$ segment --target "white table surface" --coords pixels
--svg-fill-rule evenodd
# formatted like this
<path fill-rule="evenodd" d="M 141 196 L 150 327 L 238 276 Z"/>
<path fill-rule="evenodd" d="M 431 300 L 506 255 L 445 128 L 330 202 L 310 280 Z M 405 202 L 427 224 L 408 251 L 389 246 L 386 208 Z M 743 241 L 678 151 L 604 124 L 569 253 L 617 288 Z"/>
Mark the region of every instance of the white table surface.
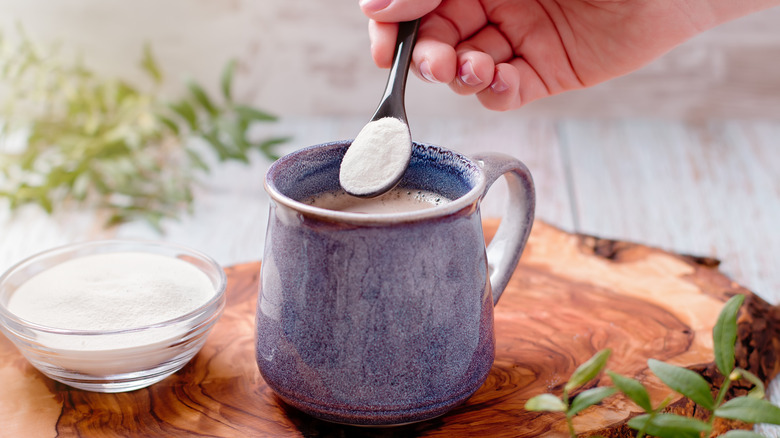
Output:
<path fill-rule="evenodd" d="M 437 118 L 410 121 L 413 139 L 438 144 L 469 154 L 479 151 L 505 152 L 523 160 L 533 173 L 537 191 L 537 217 L 566 230 L 643 243 L 677 252 L 721 259 L 721 271 L 774 305 L 780 301 L 780 122 L 727 120 L 688 122 L 656 120 L 571 120 L 519 118 L 515 113 L 488 113 L 475 119 Z M 41 250 L 71 242 L 116 237 L 160 239 L 185 244 L 208 253 L 224 266 L 261 259 L 269 202 L 261 183 L 269 162 L 259 156 L 249 166 L 234 163 L 216 166 L 197 189 L 194 213 L 164 224 L 165 234 L 161 236 L 144 223 L 129 223 L 113 229 L 103 229 L 104 216 L 90 211 L 62 211 L 50 217 L 35 207 L 25 207 L 12 214 L 0 204 L 0 269 L 4 270 L 14 263 Z M 353 138 L 365 122 L 361 117 L 290 117 L 267 127 L 263 133 L 293 136 L 293 140 L 279 149 L 284 153 L 324 141 Z M 496 185 L 483 204 L 483 217 L 501 217 L 503 183 Z M 777 379 L 770 388 L 777 403 L 780 384 Z M 774 429 L 764 428 L 760 431 L 769 436 L 780 436 Z"/>

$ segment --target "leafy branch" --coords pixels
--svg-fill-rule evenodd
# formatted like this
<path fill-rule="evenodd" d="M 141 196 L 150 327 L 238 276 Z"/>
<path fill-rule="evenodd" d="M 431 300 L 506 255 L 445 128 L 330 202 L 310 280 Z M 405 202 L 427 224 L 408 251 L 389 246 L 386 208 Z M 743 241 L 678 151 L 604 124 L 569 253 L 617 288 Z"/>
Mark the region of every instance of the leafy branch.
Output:
<path fill-rule="evenodd" d="M 626 396 L 645 412 L 629 420 L 628 426 L 637 431 L 637 437 L 654 436 L 665 438 L 698 438 L 710 435 L 716 418 L 737 420 L 749 423 L 780 424 L 780 408 L 765 400 L 765 389 L 762 380 L 748 371 L 735 366 L 735 346 L 737 335 L 737 314 L 744 300 L 744 295 L 736 295 L 725 304 L 713 329 L 713 339 L 715 362 L 717 369 L 725 378 L 716 396 L 712 395 L 709 385 L 703 377 L 694 371 L 653 359 L 648 360 L 649 369 L 669 388 L 686 397 L 709 412 L 709 416 L 705 421 L 664 412 L 673 398 L 669 395 L 656 407 L 652 406 L 648 391 L 638 380 L 607 370 L 615 387 L 596 387 L 583 391 L 570 400 L 570 393 L 594 380 L 605 368 L 611 352 L 607 349 L 599 352 L 576 369 L 567 383 L 560 398 L 552 394 L 543 394 L 533 397 L 526 402 L 525 409 L 532 411 L 560 412 L 565 413 L 570 436 L 577 437 L 572 418 L 586 408 L 597 404 L 618 391 Z M 748 394 L 724 401 L 732 383 L 743 378 L 754 386 Z M 741 430 L 734 430 L 722 435 L 727 438 L 761 438 L 757 433 Z"/>
<path fill-rule="evenodd" d="M 253 124 L 275 122 L 277 117 L 262 110 L 235 102 L 232 90 L 236 63 L 229 62 L 222 73 L 219 99 L 214 99 L 196 82 L 188 81 L 185 96 L 172 102 L 164 100 L 158 92 L 164 76 L 148 45 L 144 49 L 140 65 L 153 84 L 149 89 L 143 89 L 121 79 L 100 77 L 77 60 L 68 64 L 62 61 L 56 48 L 46 51 L 39 49 L 20 29 L 18 42 L 14 44 L 0 37 L 0 91 L 3 98 L 0 129 L 0 198 L 6 198 L 12 210 L 24 204 L 35 204 L 50 212 L 65 204 L 74 203 L 78 206 L 108 211 L 108 226 L 142 218 L 159 229 L 162 218 L 174 218 L 193 204 L 193 188 L 199 175 L 209 171 L 207 155 L 211 150 L 220 161 L 249 162 L 253 150 L 270 159 L 276 159 L 275 146 L 289 139 L 280 137 L 252 139 L 248 133 Z"/>

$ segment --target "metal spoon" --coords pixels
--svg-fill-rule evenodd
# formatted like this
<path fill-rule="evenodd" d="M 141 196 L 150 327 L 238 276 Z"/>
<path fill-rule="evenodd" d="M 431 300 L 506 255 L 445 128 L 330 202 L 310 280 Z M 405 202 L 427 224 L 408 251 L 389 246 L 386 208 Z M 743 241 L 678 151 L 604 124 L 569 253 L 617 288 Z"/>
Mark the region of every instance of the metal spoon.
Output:
<path fill-rule="evenodd" d="M 392 189 L 400 180 L 409 164 L 412 150 L 411 136 L 407 121 L 404 103 L 406 81 L 419 25 L 419 20 L 400 23 L 396 42 L 394 58 L 384 93 L 376 112 L 351 144 L 342 160 L 339 177 L 342 188 L 351 195 L 363 197 L 375 197 Z"/>

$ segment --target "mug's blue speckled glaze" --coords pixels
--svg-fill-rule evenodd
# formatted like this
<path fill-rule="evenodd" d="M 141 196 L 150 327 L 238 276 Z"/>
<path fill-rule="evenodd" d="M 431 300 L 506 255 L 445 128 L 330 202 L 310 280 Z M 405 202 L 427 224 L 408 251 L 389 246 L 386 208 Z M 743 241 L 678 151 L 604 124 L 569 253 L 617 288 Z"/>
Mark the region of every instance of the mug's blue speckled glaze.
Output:
<path fill-rule="evenodd" d="M 412 161 L 399 186 L 436 192 L 454 201 L 433 208 L 409 213 L 367 215 L 326 210 L 297 202 L 312 195 L 339 189 L 338 167 L 349 142 L 337 142 L 303 149 L 278 160 L 267 172 L 265 186 L 272 198 L 257 311 L 257 363 L 267 384 L 287 403 L 314 416 L 334 422 L 364 425 L 391 425 L 420 421 L 440 415 L 466 400 L 486 379 L 494 359 L 493 308 L 520 256 L 533 220 L 534 198 L 530 174 L 520 162 L 507 156 L 490 155 L 476 161 L 436 146 L 415 144 Z M 492 182 L 504 173 L 508 179 L 515 217 L 503 221 L 492 247 L 497 255 L 486 256 L 478 204 Z"/>

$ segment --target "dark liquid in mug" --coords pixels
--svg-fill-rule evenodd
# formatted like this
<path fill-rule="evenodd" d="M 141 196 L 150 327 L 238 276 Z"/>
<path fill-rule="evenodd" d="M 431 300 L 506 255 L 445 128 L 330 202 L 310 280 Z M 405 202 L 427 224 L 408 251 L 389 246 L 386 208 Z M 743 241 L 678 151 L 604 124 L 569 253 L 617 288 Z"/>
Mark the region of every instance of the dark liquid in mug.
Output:
<path fill-rule="evenodd" d="M 408 212 L 422 210 L 451 202 L 451 200 L 433 192 L 428 191 L 400 188 L 395 188 L 380 196 L 372 198 L 355 197 L 341 190 L 323 193 L 307 198 L 301 201 L 306 204 L 325 209 L 338 211 L 369 214 L 382 214 Z"/>

